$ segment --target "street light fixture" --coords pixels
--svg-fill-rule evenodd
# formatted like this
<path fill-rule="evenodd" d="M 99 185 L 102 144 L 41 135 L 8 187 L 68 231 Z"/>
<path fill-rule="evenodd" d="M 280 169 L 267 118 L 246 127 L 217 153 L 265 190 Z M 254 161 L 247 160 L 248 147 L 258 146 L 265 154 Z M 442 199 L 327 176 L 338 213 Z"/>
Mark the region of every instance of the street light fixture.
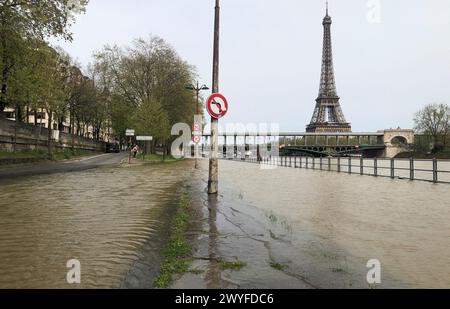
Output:
<path fill-rule="evenodd" d="M 210 90 L 208 89 L 210 88 L 205 85 L 199 86 L 199 82 L 197 81 L 195 86 L 193 85 L 189 85 L 185 87 L 186 89 L 191 90 L 196 92 L 196 115 L 199 115 L 199 107 L 200 103 L 199 100 L 199 96 L 200 92 L 206 90 Z M 195 144 L 196 149 L 195 150 L 195 167 L 197 170 L 198 166 L 198 161 L 197 157 L 198 149 L 198 144 Z"/>

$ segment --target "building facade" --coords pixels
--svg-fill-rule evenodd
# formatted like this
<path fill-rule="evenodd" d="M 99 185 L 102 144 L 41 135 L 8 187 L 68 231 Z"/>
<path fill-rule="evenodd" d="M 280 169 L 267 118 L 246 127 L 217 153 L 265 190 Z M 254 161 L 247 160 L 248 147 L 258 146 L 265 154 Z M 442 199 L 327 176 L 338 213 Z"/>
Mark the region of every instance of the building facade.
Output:
<path fill-rule="evenodd" d="M 44 109 L 38 109 L 37 112 L 28 110 L 25 107 L 25 111 L 22 120 L 24 123 L 31 124 L 45 128 L 49 128 L 49 122 L 50 116 L 48 112 Z M 60 119 L 56 119 L 55 115 L 53 114 L 51 125 L 52 130 L 59 131 L 65 133 L 71 133 L 70 118 L 66 116 L 61 123 Z M 78 127 L 76 123 L 74 128 L 75 134 L 86 138 L 95 139 L 95 130 L 93 126 L 80 123 Z M 108 127 L 100 131 L 100 140 L 107 142 L 113 142 L 115 141 L 112 128 Z M 6 115 L 6 119 L 16 121 L 16 117 L 17 117 L 15 109 L 7 107 L 4 110 L 4 114 Z"/>

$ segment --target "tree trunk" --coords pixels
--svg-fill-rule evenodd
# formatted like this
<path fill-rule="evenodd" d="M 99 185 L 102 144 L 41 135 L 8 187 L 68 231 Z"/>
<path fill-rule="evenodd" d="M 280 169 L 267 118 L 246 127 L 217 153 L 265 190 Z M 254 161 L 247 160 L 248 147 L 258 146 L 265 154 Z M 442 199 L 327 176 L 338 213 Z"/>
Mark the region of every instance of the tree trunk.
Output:
<path fill-rule="evenodd" d="M 39 121 L 39 125 L 38 130 L 35 131 L 37 131 L 36 142 L 35 148 L 38 149 L 38 147 L 40 139 L 42 128 L 42 117 Z M 37 126 L 37 112 L 35 109 L 34 113 L 35 117 L 35 126 Z"/>
<path fill-rule="evenodd" d="M 16 122 L 22 122 L 23 118 L 22 107 L 20 105 L 16 105 L 15 108 L 15 116 Z"/>
<path fill-rule="evenodd" d="M 48 122 L 48 155 L 50 159 L 52 155 L 52 122 L 53 118 L 52 111 L 49 111 Z"/>
<path fill-rule="evenodd" d="M 151 143 L 151 154 L 156 154 L 156 141 L 154 138 L 153 141 Z"/>
<path fill-rule="evenodd" d="M 13 148 L 13 152 L 16 152 L 17 138 L 17 130 L 18 122 L 16 118 L 14 125 L 14 135 Z"/>
<path fill-rule="evenodd" d="M 7 78 L 5 75 L 5 71 L 3 74 L 1 90 L 0 99 L 0 118 L 5 118 L 5 116 L 4 109 L 5 109 L 7 105 L 6 103 L 7 87 Z"/>
<path fill-rule="evenodd" d="M 64 117 L 61 117 L 58 122 L 58 129 L 60 132 L 64 132 Z"/>
<path fill-rule="evenodd" d="M 100 133 L 102 124 L 100 122 L 97 126 L 96 136 L 96 140 L 99 141 L 100 141 Z"/>
<path fill-rule="evenodd" d="M 77 119 L 77 124 L 76 135 L 79 136 L 81 135 L 80 121 L 78 120 Z"/>
<path fill-rule="evenodd" d="M 6 49 L 7 49 L 5 36 L 2 32 L 2 34 L 0 38 L 2 46 L 3 54 L 2 60 L 3 62 L 3 69 L 1 77 L 0 103 L 0 118 L 5 118 L 6 114 L 5 116 L 4 109 L 6 108 L 7 104 L 8 81 L 9 79 L 9 71 L 11 67 L 8 63 L 8 59 Z"/>
<path fill-rule="evenodd" d="M 2 43 L 2 47 L 4 52 L 3 59 L 3 67 L 1 84 L 0 103 L 0 118 L 5 118 L 4 108 L 5 109 L 7 105 L 6 99 L 7 95 L 8 81 L 8 65 L 6 62 L 6 48 L 5 39 L 3 38 L 1 39 Z"/>
<path fill-rule="evenodd" d="M 164 139 L 163 142 L 162 146 L 163 152 L 162 161 L 165 162 L 166 156 L 166 147 Z"/>
<path fill-rule="evenodd" d="M 75 117 L 73 111 L 73 106 L 71 107 L 70 120 L 71 140 L 71 144 L 72 152 L 74 152 L 75 144 Z"/>

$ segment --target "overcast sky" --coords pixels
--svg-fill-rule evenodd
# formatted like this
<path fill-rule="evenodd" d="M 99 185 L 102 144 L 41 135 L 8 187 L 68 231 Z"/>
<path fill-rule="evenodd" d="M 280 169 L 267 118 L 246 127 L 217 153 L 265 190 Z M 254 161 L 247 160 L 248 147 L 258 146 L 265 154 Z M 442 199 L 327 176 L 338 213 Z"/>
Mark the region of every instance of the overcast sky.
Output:
<path fill-rule="evenodd" d="M 394 127 L 412 128 L 414 112 L 426 104 L 434 101 L 450 103 L 450 0 L 330 0 L 330 14 L 333 18 L 332 35 L 337 87 L 344 113 L 355 132 L 372 131 Z M 221 25 L 220 91 L 229 98 L 230 110 L 225 122 L 279 123 L 282 131 L 304 131 L 311 118 L 319 88 L 323 32 L 322 21 L 325 14 L 325 0 L 221 0 Z M 92 61 L 92 53 L 99 50 L 106 44 L 128 45 L 134 38 L 155 35 L 162 37 L 176 49 L 182 58 L 195 65 L 201 82 L 211 85 L 212 47 L 214 0 L 91 0 L 85 15 L 81 16 L 73 28 L 74 39 L 72 43 L 58 43 L 83 65 Z M 376 13 L 376 2 L 380 4 L 380 17 Z M 375 3 L 375 10 L 368 8 L 371 4 Z"/>

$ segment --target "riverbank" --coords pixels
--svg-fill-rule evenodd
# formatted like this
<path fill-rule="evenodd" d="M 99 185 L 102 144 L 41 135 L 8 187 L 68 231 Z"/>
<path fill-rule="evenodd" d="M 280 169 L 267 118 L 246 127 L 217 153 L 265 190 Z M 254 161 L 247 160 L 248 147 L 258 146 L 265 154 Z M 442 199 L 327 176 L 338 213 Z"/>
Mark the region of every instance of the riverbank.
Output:
<path fill-rule="evenodd" d="M 406 158 L 423 159 L 437 159 L 450 160 L 450 149 L 446 149 L 446 150 L 439 152 L 435 153 L 425 152 L 420 152 L 402 153 L 395 157 L 399 159 Z"/>

